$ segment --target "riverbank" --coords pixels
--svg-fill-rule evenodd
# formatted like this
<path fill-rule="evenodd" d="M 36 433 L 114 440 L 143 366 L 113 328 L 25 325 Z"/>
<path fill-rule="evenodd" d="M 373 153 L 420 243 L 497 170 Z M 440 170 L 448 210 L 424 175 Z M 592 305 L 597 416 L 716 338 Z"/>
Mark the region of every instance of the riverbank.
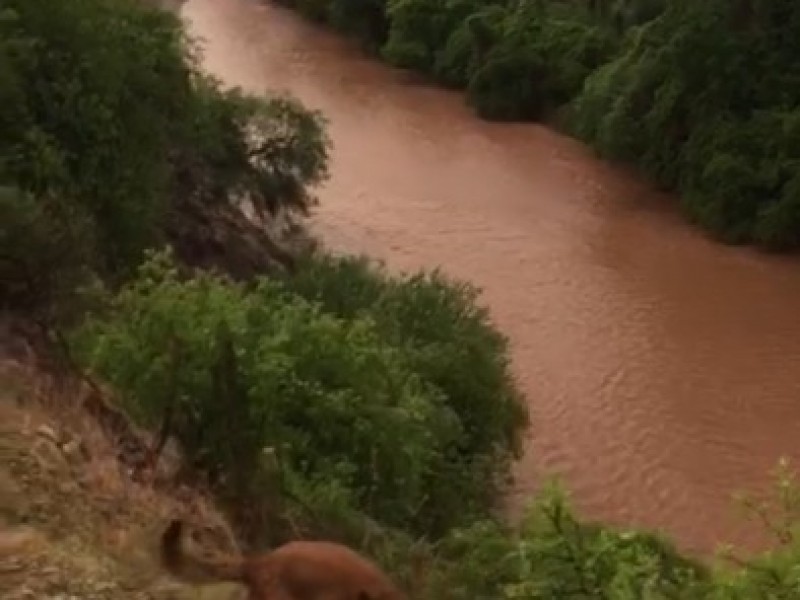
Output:
<path fill-rule="evenodd" d="M 220 549 L 237 550 L 230 529 L 210 498 L 194 488 L 164 485 L 173 475 L 164 460 L 158 471 L 160 485 L 154 486 L 130 479 L 128 468 L 116 461 L 127 449 L 99 424 L 86 409 L 90 388 L 81 378 L 56 372 L 36 363 L 44 357 L 9 330 L 5 314 L 0 325 L 4 335 L 0 347 L 0 502 L 0 593 L 5 600 L 80 598 L 86 600 L 231 600 L 231 586 L 211 586 L 201 594 L 192 586 L 176 582 L 167 577 L 159 563 L 155 543 L 167 520 L 180 512 L 205 525 L 204 544 Z M 114 400 L 110 394 L 101 400 L 112 407 Z"/>
<path fill-rule="evenodd" d="M 795 440 L 800 384 L 794 374 L 800 350 L 800 325 L 794 315 L 800 302 L 800 275 L 794 261 L 718 246 L 687 226 L 666 207 L 671 203 L 637 179 L 597 159 L 581 144 L 537 125 L 495 124 L 477 121 L 457 94 L 409 82 L 406 75 L 367 58 L 357 46 L 274 5 L 232 0 L 219 3 L 191 0 L 182 11 L 193 32 L 205 39 L 204 65 L 227 82 L 250 90 L 287 89 L 327 116 L 332 140 L 331 171 L 311 226 L 332 250 L 370 254 L 399 272 L 435 267 L 480 286 L 495 323 L 510 336 L 515 375 L 530 403 L 532 422 L 526 455 L 519 464 L 512 502 L 516 513 L 548 473 L 561 473 L 582 514 L 620 524 L 636 524 L 671 531 L 685 547 L 708 554 L 723 540 L 754 548 L 764 543 L 759 528 L 742 522 L 731 504 L 731 495 L 741 489 L 766 490 L 768 471 L 783 454 L 800 461 Z"/>
<path fill-rule="evenodd" d="M 624 2 L 566 3 L 461 2 L 438 4 L 420 0 L 397 2 L 378 0 L 356 8 L 341 0 L 281 0 L 312 20 L 328 23 L 391 64 L 417 71 L 444 85 L 465 90 L 467 102 L 481 117 L 498 120 L 538 120 L 555 113 L 563 129 L 592 145 L 602 156 L 633 164 L 664 188 L 678 191 L 682 212 L 718 239 L 730 243 L 753 243 L 776 251 L 800 249 L 800 179 L 794 176 L 800 155 L 798 48 L 789 41 L 800 22 L 800 9 L 783 9 L 776 3 L 766 3 L 744 13 L 725 0 L 683 5 L 654 0 Z M 732 79 L 726 73 L 745 74 Z"/>

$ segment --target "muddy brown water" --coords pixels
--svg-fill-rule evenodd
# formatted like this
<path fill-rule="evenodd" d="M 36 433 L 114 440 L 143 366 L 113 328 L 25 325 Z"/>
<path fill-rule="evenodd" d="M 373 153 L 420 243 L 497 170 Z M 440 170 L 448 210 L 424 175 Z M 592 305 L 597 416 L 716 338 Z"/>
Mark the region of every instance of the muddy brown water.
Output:
<path fill-rule="evenodd" d="M 795 259 L 777 258 L 715 244 L 683 222 L 666 200 L 626 170 L 597 160 L 585 146 L 539 125 L 495 125 L 479 121 L 464 106 L 461 95 L 422 85 L 413 78 L 366 58 L 353 45 L 281 8 L 251 0 L 191 0 L 181 9 L 194 34 L 203 38 L 206 67 L 226 82 L 252 91 L 287 90 L 328 117 L 333 144 L 332 178 L 321 191 L 313 226 L 333 249 L 368 253 L 402 270 L 436 267 L 481 286 L 496 323 L 510 337 L 516 374 L 531 406 L 532 422 L 526 454 L 517 466 L 517 484 L 508 501 L 514 514 L 549 473 L 562 476 L 582 514 L 616 523 L 661 528 L 673 535 L 684 548 L 706 553 L 725 541 L 755 549 L 765 541 L 756 528 L 743 522 L 732 507 L 731 495 L 739 489 L 765 490 L 771 469 L 782 454 L 800 463 L 800 263 Z"/>

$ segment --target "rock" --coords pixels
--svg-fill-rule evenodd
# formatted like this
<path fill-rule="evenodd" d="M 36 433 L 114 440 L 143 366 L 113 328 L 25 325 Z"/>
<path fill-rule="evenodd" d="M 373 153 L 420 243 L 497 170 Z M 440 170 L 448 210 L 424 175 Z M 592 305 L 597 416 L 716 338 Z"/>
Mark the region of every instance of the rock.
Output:
<path fill-rule="evenodd" d="M 91 457 L 86 446 L 79 437 L 76 436 L 61 446 L 62 453 L 66 456 L 71 463 L 83 462 L 88 461 Z"/>
<path fill-rule="evenodd" d="M 69 464 L 60 447 L 48 437 L 40 437 L 34 444 L 31 450 L 32 454 L 40 465 L 50 470 L 62 471 L 69 468 Z"/>
<path fill-rule="evenodd" d="M 36 430 L 36 435 L 40 437 L 48 439 L 57 445 L 59 443 L 59 439 L 57 434 L 55 430 L 51 427 L 45 424 L 41 424 Z"/>

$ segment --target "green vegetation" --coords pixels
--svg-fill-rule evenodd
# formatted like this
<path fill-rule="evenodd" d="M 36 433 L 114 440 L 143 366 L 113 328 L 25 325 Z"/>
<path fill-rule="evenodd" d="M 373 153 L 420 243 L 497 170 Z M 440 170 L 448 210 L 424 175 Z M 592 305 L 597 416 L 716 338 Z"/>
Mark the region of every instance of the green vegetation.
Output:
<path fill-rule="evenodd" d="M 143 266 L 140 278 L 120 292 L 108 314 L 85 325 L 82 344 L 92 365 L 131 400 L 131 411 L 152 427 L 161 424 L 166 407 L 175 412 L 174 432 L 197 463 L 240 497 L 248 491 L 232 483 L 238 474 L 245 479 L 257 468 L 261 448 L 274 447 L 289 477 L 324 482 L 374 519 L 422 534 L 439 533 L 486 511 L 498 494 L 496 480 L 510 460 L 524 415 L 506 369 L 503 340 L 485 324 L 485 315 L 472 304 L 473 296 L 437 277 L 396 281 L 348 261 L 315 264 L 310 272 L 299 271 L 297 287 L 324 296 L 321 305 L 313 304 L 276 282 L 261 279 L 248 286 L 231 284 L 209 274 L 184 281 L 163 257 Z M 352 297 L 345 292 L 356 277 L 372 288 Z M 347 317 L 329 312 L 332 305 Z"/>
<path fill-rule="evenodd" d="M 463 599 L 479 597 L 509 600 L 567 599 L 628 600 L 694 600 L 795 599 L 800 592 L 800 546 L 796 535 L 800 505 L 800 488 L 784 464 L 776 474 L 778 504 L 769 513 L 763 506 L 751 504 L 755 515 L 780 515 L 769 525 L 784 542 L 780 550 L 748 562 L 734 559 L 735 568 L 721 564 L 710 569 L 680 556 L 669 543 L 650 534 L 614 531 L 601 526 L 577 522 L 559 488 L 548 489 L 530 508 L 519 530 L 512 533 L 494 523 L 481 523 L 454 533 L 439 547 L 446 563 L 441 597 Z"/>
<path fill-rule="evenodd" d="M 381 26 L 361 27 L 362 12 L 345 21 L 337 0 L 313 2 L 313 15 L 357 36 L 392 64 L 425 73 L 443 84 L 466 90 L 468 101 L 482 117 L 494 119 L 556 119 L 561 126 L 593 145 L 604 156 L 636 164 L 664 187 L 678 191 L 685 214 L 726 242 L 755 243 L 775 251 L 800 249 L 800 4 L 786 0 L 711 0 L 703 3 L 686 0 L 529 0 L 376 0 L 370 3 L 371 20 Z M 309 15 L 309 2 L 284 0 Z"/>
<path fill-rule="evenodd" d="M 74 239 L 86 246 L 80 256 L 92 259 L 93 267 L 113 279 L 130 273 L 141 260 L 143 249 L 164 242 L 170 223 L 215 205 L 248 201 L 263 214 L 281 208 L 303 211 L 314 201 L 307 188 L 326 176 L 327 143 L 319 116 L 304 110 L 291 98 L 260 99 L 222 88 L 220 84 L 200 71 L 177 16 L 144 6 L 134 0 L 80 0 L 54 3 L 47 0 L 1 0 L 0 5 L 0 100 L 3 137 L 0 141 L 0 182 L 34 198 L 40 214 L 55 221 L 68 221 Z M 32 254 L 18 247 L 20 255 Z"/>
<path fill-rule="evenodd" d="M 777 535 L 776 550 L 748 562 L 737 561 L 725 568 L 699 565 L 653 534 L 622 531 L 578 519 L 557 487 L 541 493 L 519 529 L 510 529 L 492 515 L 527 417 L 509 370 L 506 343 L 478 304 L 477 290 L 435 272 L 396 277 L 363 259 L 311 255 L 279 275 L 238 278 L 202 271 L 162 250 L 177 222 L 189 228 L 215 215 L 204 211 L 248 200 L 265 221 L 279 208 L 303 214 L 314 201 L 311 189 L 326 175 L 327 143 L 322 119 L 288 98 L 259 99 L 225 88 L 199 71 L 190 42 L 173 16 L 128 0 L 0 0 L 0 71 L 3 137 L 0 141 L 0 256 L 3 308 L 68 330 L 73 356 L 113 385 L 135 421 L 181 441 L 190 478 L 206 480 L 251 542 L 277 542 L 298 534 L 339 538 L 375 556 L 418 598 L 525 600 L 787 599 L 800 598 L 800 492 L 788 469 L 778 475 L 777 509 L 753 508 Z M 590 110 L 601 110 L 597 63 L 617 60 L 667 14 L 654 2 L 638 11 L 609 12 L 595 2 L 591 11 L 564 5 L 442 2 L 443 13 L 414 13 L 414 3 L 362 2 L 305 2 L 304 11 L 335 22 L 409 64 L 425 65 L 453 85 L 469 84 L 472 99 L 487 115 L 544 114 L 576 96 Z M 743 139 L 734 116 L 728 115 L 726 152 L 747 152 L 763 140 L 792 157 L 790 107 L 753 116 L 750 126 L 787 134 Z M 790 211 L 776 203 L 758 229 L 778 235 Z M 520 72 L 538 74 L 536 81 L 518 85 Z M 733 157 L 710 174 L 737 168 Z M 596 113 L 623 122 L 622 110 Z M 700 154 L 706 146 L 698 137 L 689 148 Z M 779 163 L 773 184 L 789 176 Z M 789 67 L 763 77 L 788 78 Z M 703 129 L 711 145 L 719 132 Z M 674 150 L 662 136 L 664 157 Z M 610 75 L 627 78 L 620 65 Z"/>

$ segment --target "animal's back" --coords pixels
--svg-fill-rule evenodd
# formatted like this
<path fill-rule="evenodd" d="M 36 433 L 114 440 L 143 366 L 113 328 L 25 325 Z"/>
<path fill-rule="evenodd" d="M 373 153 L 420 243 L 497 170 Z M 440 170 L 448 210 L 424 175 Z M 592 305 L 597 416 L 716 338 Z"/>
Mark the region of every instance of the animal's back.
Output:
<path fill-rule="evenodd" d="M 405 600 L 405 598 L 378 566 L 348 547 L 331 542 L 315 541 L 294 541 L 277 548 L 264 557 L 252 560 L 249 565 L 250 577 L 259 580 L 259 587 L 266 589 L 278 581 L 290 597 L 299 600 L 315 600 L 322 598 L 329 600 Z"/>

